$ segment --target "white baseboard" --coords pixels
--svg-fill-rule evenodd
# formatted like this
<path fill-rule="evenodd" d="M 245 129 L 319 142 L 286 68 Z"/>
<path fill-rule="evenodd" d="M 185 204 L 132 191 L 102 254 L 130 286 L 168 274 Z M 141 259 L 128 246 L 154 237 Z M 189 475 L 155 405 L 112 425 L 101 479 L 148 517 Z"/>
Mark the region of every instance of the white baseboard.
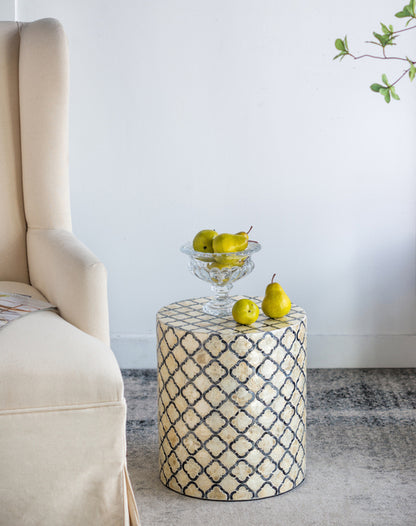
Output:
<path fill-rule="evenodd" d="M 359 368 L 416 367 L 416 335 L 308 335 L 308 367 L 313 368 Z"/>
<path fill-rule="evenodd" d="M 144 369 L 157 367 L 157 349 L 156 336 L 149 334 L 134 335 L 130 334 L 117 334 L 115 335 L 111 334 L 111 347 L 118 361 L 120 368 L 135 368 Z"/>
<path fill-rule="evenodd" d="M 375 367 L 416 367 L 416 335 L 308 335 L 308 368 L 355 368 L 360 367 L 364 368 Z M 112 348 L 121 368 L 157 368 L 156 339 L 155 335 L 149 334 L 134 335 L 130 334 L 118 334 L 111 337 Z"/>

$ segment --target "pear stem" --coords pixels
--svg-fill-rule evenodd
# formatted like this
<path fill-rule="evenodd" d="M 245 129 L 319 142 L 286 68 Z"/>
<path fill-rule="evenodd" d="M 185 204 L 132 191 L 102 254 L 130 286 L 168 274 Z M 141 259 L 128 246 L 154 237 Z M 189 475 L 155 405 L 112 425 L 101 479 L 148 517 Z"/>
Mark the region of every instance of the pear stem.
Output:
<path fill-rule="evenodd" d="M 245 233 L 248 235 L 253 228 L 253 226 L 250 226 L 249 230 Z"/>
<path fill-rule="evenodd" d="M 272 284 L 276 275 L 276 273 L 274 273 L 271 280 L 271 282 Z"/>

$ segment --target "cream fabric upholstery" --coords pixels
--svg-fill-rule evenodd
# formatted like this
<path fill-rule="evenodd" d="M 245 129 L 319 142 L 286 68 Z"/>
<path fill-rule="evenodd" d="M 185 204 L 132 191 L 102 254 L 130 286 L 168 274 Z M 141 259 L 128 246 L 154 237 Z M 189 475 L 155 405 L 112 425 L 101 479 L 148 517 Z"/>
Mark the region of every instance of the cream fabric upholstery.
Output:
<path fill-rule="evenodd" d="M 8 432 L 0 432 L 0 460 L 1 472 L 0 495 L 0 525 L 5 526 L 93 526 L 97 525 L 127 526 L 129 522 L 125 464 L 125 445 L 124 441 L 125 407 L 121 402 L 85 407 L 70 406 L 54 410 L 3 413 L 0 417 L 2 429 Z"/>
<path fill-rule="evenodd" d="M 61 315 L 70 323 L 109 344 L 107 289 L 106 284 L 107 280 L 106 271 L 102 263 L 70 232 L 62 230 L 55 230 L 33 229 L 29 228 L 27 237 L 29 266 L 31 283 L 45 294 L 50 302 L 59 307 Z"/>
<path fill-rule="evenodd" d="M 109 347 L 96 338 L 88 335 L 76 328 L 53 311 L 41 311 L 22 318 L 0 330 L 0 348 L 1 370 L 0 393 L 1 409 L 6 410 L 66 406 L 112 402 L 118 402 L 123 399 L 123 385 L 121 375 L 115 358 Z M 24 293 L 42 300 L 41 296 L 32 286 L 0 281 L 0 291 Z M 28 352 L 28 335 L 30 335 L 30 352 Z"/>
<path fill-rule="evenodd" d="M 0 178 L 1 182 L 0 193 L 0 279 L 5 279 L 28 282 L 28 273 L 26 259 L 26 222 L 24 214 L 21 169 L 19 106 L 19 77 L 18 72 L 19 60 L 19 35 L 15 22 L 0 22 Z"/>
<path fill-rule="evenodd" d="M 30 23 L 0 22 L 0 291 L 24 293 L 56 304 L 59 310 L 33 313 L 12 322 L 0 330 L 0 526 L 78 526 L 138 526 L 139 518 L 127 471 L 125 437 L 126 408 L 121 373 L 109 345 L 109 335 L 106 272 L 104 266 L 71 232 L 67 162 L 68 122 L 68 56 L 65 35 L 57 20 L 46 19 Z"/>
<path fill-rule="evenodd" d="M 20 25 L 19 79 L 22 165 L 25 214 L 27 223 L 30 228 L 71 229 L 68 176 L 68 56 L 65 34 L 61 26 L 56 20 L 47 19 Z"/>

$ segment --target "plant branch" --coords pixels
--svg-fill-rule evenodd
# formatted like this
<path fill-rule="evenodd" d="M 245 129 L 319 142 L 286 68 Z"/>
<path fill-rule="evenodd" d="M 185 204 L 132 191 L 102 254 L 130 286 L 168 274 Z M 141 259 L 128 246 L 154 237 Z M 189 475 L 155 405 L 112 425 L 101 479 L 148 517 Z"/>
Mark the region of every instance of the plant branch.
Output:
<path fill-rule="evenodd" d="M 409 73 L 410 69 L 409 67 L 407 70 L 405 70 L 403 74 L 394 82 L 389 86 L 393 86 L 399 82 L 405 75 Z"/>
<path fill-rule="evenodd" d="M 408 27 L 410 23 L 416 21 L 416 0 L 409 0 L 409 3 L 403 7 L 401 11 L 397 12 L 394 16 L 400 19 L 407 19 L 406 27 L 395 31 L 392 24 L 388 25 L 380 22 L 381 32 L 372 31 L 376 41 L 368 41 L 367 43 L 381 47 L 382 51 L 380 55 L 375 55 L 367 53 L 360 55 L 355 55 L 349 51 L 347 37 L 335 39 L 335 47 L 339 53 L 333 58 L 343 60 L 347 55 L 356 60 L 367 58 L 375 60 L 406 62 L 409 67 L 403 71 L 393 83 L 389 82 L 387 76 L 384 72 L 381 77 L 382 83 L 373 83 L 370 87 L 371 90 L 382 95 L 388 104 L 392 99 L 401 100 L 395 90 L 395 85 L 399 83 L 407 74 L 411 82 L 416 78 L 416 61 L 412 60 L 407 56 L 387 56 L 387 46 L 392 46 L 396 45 L 394 41 L 401 33 L 416 29 L 416 25 Z"/>
<path fill-rule="evenodd" d="M 409 61 L 405 58 L 400 57 L 380 56 L 376 56 L 368 54 L 364 54 L 359 56 L 356 56 L 351 53 L 347 53 L 347 55 L 351 56 L 354 60 L 358 60 L 366 57 L 374 59 L 387 60 L 396 60 L 408 62 Z M 412 61 L 412 63 L 416 63 L 414 62 Z"/>
<path fill-rule="evenodd" d="M 406 31 L 411 30 L 416 28 L 416 24 L 415 26 L 408 27 L 403 29 L 394 31 L 392 34 L 396 34 L 401 33 Z"/>

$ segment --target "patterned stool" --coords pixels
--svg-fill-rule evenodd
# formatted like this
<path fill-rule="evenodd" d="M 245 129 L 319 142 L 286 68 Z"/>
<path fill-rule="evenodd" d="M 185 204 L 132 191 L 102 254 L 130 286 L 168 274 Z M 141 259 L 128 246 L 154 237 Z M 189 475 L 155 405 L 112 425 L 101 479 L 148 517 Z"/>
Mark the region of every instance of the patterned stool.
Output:
<path fill-rule="evenodd" d="M 250 326 L 237 325 L 231 317 L 217 318 L 204 313 L 201 307 L 208 297 L 178 302 L 162 308 L 157 315 L 158 361 L 158 398 L 160 479 L 168 488 L 186 495 L 206 499 L 228 501 L 258 499 L 278 495 L 294 488 L 303 481 L 305 474 L 306 377 L 306 314 L 300 307 L 294 305 L 288 315 L 274 321 L 261 313 L 257 322 Z M 260 306 L 261 298 L 251 298 Z"/>

